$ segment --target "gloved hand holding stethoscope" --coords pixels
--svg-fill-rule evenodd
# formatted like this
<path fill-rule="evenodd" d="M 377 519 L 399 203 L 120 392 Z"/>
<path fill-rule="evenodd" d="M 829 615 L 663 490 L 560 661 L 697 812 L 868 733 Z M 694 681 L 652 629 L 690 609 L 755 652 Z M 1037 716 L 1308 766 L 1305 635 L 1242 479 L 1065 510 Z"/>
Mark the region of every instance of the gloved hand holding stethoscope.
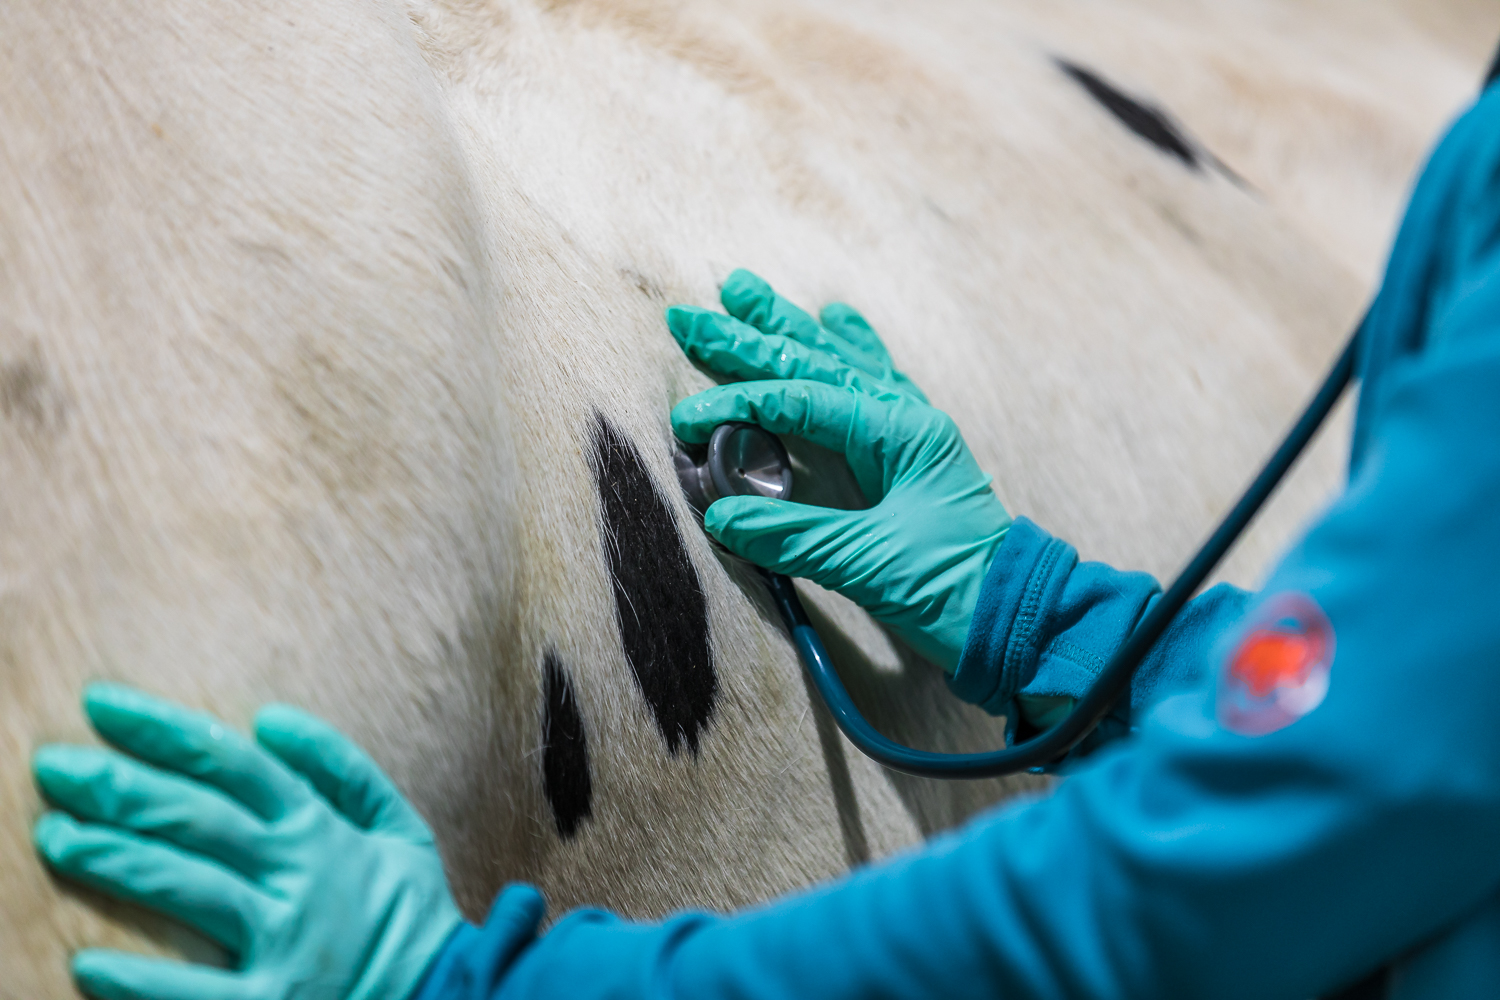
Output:
<path fill-rule="evenodd" d="M 985 574 L 1012 522 L 949 416 L 931 406 L 914 383 L 894 368 L 886 348 L 865 320 L 854 309 L 838 303 L 823 310 L 820 322 L 779 296 L 761 278 L 741 269 L 730 275 L 720 294 L 728 315 L 691 307 L 673 307 L 667 311 L 668 327 L 689 357 L 719 374 L 747 380 L 716 387 L 683 400 L 671 413 L 674 432 L 687 444 L 706 443 L 716 428 L 730 421 L 748 421 L 776 434 L 794 435 L 843 455 L 871 508 L 853 511 L 811 506 L 759 496 L 727 496 L 714 502 L 705 513 L 704 528 L 730 552 L 775 573 L 807 579 L 852 599 L 919 653 L 951 674 L 956 668 Z"/>

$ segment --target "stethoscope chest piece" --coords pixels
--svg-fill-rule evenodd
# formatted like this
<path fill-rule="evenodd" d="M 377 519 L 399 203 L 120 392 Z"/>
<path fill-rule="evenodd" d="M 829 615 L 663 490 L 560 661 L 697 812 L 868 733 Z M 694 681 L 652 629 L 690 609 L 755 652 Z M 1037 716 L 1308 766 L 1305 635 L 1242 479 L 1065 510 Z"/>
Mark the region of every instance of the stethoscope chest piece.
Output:
<path fill-rule="evenodd" d="M 758 496 L 774 499 L 789 499 L 793 478 L 789 456 L 783 444 L 775 435 L 754 424 L 742 422 L 728 422 L 715 429 L 706 445 L 694 447 L 680 444 L 674 455 L 675 471 L 690 504 L 701 517 L 715 500 L 730 496 Z"/>

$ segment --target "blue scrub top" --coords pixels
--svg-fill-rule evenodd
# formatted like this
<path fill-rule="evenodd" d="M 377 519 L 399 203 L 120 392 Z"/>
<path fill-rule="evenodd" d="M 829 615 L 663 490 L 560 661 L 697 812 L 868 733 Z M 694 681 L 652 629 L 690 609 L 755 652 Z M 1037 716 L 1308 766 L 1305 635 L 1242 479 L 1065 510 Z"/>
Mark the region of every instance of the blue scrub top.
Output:
<path fill-rule="evenodd" d="M 687 913 L 656 924 L 628 923 L 600 910 L 571 913 L 539 939 L 503 896 L 483 928 L 462 928 L 428 974 L 420 1000 L 647 998 L 1232 998 L 1304 1000 L 1342 988 L 1389 963 L 1388 996 L 1402 998 L 1500 997 L 1500 88 L 1492 88 L 1440 144 L 1416 189 L 1361 344 L 1361 389 L 1347 490 L 1286 556 L 1258 596 L 1219 586 L 1193 601 L 1152 653 L 1131 694 L 1132 736 L 1095 753 L 1049 797 L 997 810 L 916 849 L 827 885 L 729 917 Z M 1078 696 L 1160 591 L 1152 578 L 1079 562 L 1073 549 L 1024 519 L 1012 530 L 990 571 L 953 690 L 994 711 L 1010 711 L 1018 695 Z"/>

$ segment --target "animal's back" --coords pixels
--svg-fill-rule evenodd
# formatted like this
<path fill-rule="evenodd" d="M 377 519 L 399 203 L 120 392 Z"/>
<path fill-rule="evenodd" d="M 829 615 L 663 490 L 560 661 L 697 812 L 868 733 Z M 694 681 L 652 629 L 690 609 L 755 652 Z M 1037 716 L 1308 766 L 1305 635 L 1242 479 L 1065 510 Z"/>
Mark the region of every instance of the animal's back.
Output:
<path fill-rule="evenodd" d="M 659 314 L 669 302 L 714 303 L 716 280 L 746 265 L 807 306 L 842 298 L 862 308 L 935 403 L 954 414 L 1008 504 L 1103 559 L 1168 572 L 1259 460 L 1356 314 L 1374 261 L 1329 221 L 1328 202 L 1345 196 L 1354 229 L 1383 234 L 1397 211 L 1400 181 L 1484 61 L 1448 38 L 1454 16 L 1406 39 L 1403 6 L 1380 7 L 1383 51 L 1412 65 L 1409 87 L 1365 71 L 1365 35 L 1329 44 L 1342 7 L 1319 8 L 1310 40 L 1286 39 L 1301 7 L 1269 4 L 1253 23 L 1224 4 L 885 4 L 513 2 L 386 4 L 12 3 L 0 52 L 0 642 L 0 969 L 0 997 L 66 996 L 65 952 L 83 944 L 182 945 L 170 931 L 50 883 L 27 843 L 38 804 L 24 762 L 39 741 L 83 737 L 75 702 L 87 679 L 125 679 L 243 722 L 263 700 L 292 700 L 325 714 L 373 749 L 435 825 L 461 897 L 475 913 L 505 878 L 537 879 L 560 908 L 589 901 L 647 915 L 684 905 L 733 906 L 818 879 L 907 844 L 1003 794 L 1005 783 L 945 786 L 885 774 L 842 743 L 810 693 L 753 576 L 716 558 L 673 486 L 666 410 L 709 381 L 678 355 Z M 870 713 L 894 735 L 944 749 L 995 743 L 1000 726 L 951 701 L 934 669 L 913 659 L 841 599 L 813 592 L 826 634 Z M 1338 477 L 1337 445 L 1325 445 L 1248 543 L 1233 572 L 1247 582 Z M 1173 108 L 1182 152 L 1138 137 L 1106 106 L 1115 91 Z M 1338 121 L 1355 107 L 1370 128 L 1315 155 L 1286 155 L 1306 121 Z M 1208 96 L 1252 92 L 1271 110 L 1278 87 L 1313 98 L 1251 127 L 1232 101 L 1216 119 Z M 1333 67 L 1320 92 L 1296 60 L 1262 66 L 1220 39 L 1232 28 L 1248 52 L 1315 52 Z M 833 496 L 849 490 L 825 456 L 806 455 Z"/>

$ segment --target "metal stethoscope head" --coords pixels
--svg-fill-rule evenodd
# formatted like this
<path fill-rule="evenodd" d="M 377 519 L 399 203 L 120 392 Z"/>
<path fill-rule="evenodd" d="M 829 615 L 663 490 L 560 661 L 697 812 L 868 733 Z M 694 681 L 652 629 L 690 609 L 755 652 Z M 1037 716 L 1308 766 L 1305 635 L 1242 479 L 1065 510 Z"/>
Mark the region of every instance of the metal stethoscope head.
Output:
<path fill-rule="evenodd" d="M 745 422 L 727 422 L 716 427 L 706 445 L 696 447 L 680 444 L 674 455 L 674 465 L 680 482 L 690 504 L 701 518 L 713 501 L 730 496 L 756 496 L 784 500 L 790 497 L 793 481 L 791 464 L 786 448 L 775 435 L 754 424 Z"/>

